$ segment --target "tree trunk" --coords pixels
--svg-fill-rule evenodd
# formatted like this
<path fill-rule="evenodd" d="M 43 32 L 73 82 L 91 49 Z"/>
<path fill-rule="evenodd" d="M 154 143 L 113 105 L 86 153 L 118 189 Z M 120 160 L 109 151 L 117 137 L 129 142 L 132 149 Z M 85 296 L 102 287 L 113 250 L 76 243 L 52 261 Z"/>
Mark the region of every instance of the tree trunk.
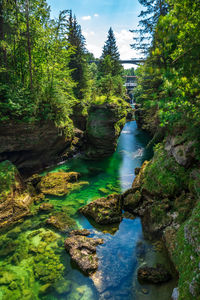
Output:
<path fill-rule="evenodd" d="M 26 20 L 27 36 L 27 45 L 28 49 L 29 65 L 29 71 L 30 81 L 30 85 L 31 89 L 33 88 L 32 75 L 32 65 L 31 48 L 30 34 L 29 19 L 29 0 L 26 0 Z"/>

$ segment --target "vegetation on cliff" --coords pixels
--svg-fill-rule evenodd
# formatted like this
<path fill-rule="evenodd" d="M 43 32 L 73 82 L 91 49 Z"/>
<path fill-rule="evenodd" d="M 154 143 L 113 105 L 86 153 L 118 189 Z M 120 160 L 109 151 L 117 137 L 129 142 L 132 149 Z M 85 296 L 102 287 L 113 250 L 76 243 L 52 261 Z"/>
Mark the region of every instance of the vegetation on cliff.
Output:
<path fill-rule="evenodd" d="M 200 299 L 199 260 L 199 238 L 200 234 L 199 221 L 199 205 L 200 195 L 199 191 L 200 173 L 200 153 L 199 149 L 200 139 L 200 133 L 199 129 L 200 123 L 200 89 L 199 72 L 200 62 L 199 58 L 200 40 L 199 36 L 200 20 L 200 1 L 175 0 L 161 1 L 152 1 L 140 0 L 141 4 L 147 7 L 147 12 L 142 12 L 140 16 L 144 18 L 142 22 L 145 28 L 139 41 L 144 42 L 144 33 L 151 33 L 151 42 L 148 46 L 148 52 L 145 64 L 136 70 L 138 77 L 138 85 L 135 91 L 135 96 L 138 107 L 137 117 L 139 125 L 154 135 L 153 142 L 161 141 L 159 145 L 155 146 L 154 159 L 143 168 L 140 175 L 139 190 L 142 196 L 142 205 L 134 211 L 144 217 L 144 228 L 152 233 L 162 233 L 172 258 L 179 273 L 179 280 L 178 285 L 179 295 L 178 299 Z M 151 19 L 146 18 L 151 12 Z M 148 27 L 149 21 L 152 26 Z M 160 2 L 160 7 L 156 5 Z"/>

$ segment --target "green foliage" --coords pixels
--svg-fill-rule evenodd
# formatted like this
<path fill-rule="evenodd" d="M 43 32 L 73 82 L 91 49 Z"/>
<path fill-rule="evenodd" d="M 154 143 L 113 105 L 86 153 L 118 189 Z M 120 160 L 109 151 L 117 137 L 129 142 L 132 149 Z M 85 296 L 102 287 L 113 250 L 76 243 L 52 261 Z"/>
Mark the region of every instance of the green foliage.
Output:
<path fill-rule="evenodd" d="M 9 161 L 4 161 L 0 163 L 0 194 L 4 193 L 8 193 L 12 191 L 11 190 L 12 186 L 14 186 L 15 180 L 15 175 L 17 174 L 17 170 L 15 166 Z"/>
<path fill-rule="evenodd" d="M 167 14 L 168 10 L 168 1 L 166 0 L 139 0 L 139 3 L 146 8 L 146 10 L 142 10 L 139 16 L 142 19 L 139 21 L 140 29 L 138 30 L 129 30 L 135 34 L 134 40 L 135 42 L 136 43 L 131 45 L 132 48 L 141 50 L 142 52 L 146 54 L 151 46 L 152 38 L 154 36 L 156 28 L 157 23 L 160 17 L 160 16 L 164 16 Z"/>
<path fill-rule="evenodd" d="M 151 193 L 157 195 L 162 195 L 162 197 L 167 197 L 174 196 L 182 191 L 186 185 L 187 180 L 188 176 L 184 168 L 177 164 L 173 157 L 169 157 L 165 151 L 162 145 L 156 145 L 155 152 L 153 161 L 146 167 L 143 185 L 143 188 L 147 190 Z"/>
<path fill-rule="evenodd" d="M 83 99 L 85 96 L 88 86 L 88 78 L 89 74 L 88 65 L 86 61 L 88 58 L 88 52 L 86 51 L 85 44 L 85 39 L 82 33 L 80 25 L 77 22 L 76 16 L 72 17 L 72 11 L 70 11 L 68 23 L 68 32 L 67 30 L 68 40 L 69 44 L 73 47 L 74 51 L 71 55 L 70 57 L 69 64 L 70 69 L 72 70 L 71 75 L 73 79 L 77 84 L 73 87 L 74 95 L 79 99 Z"/>
<path fill-rule="evenodd" d="M 49 8 L 45 0 L 34 1 L 30 0 L 24 1 L 18 0 L 14 2 L 10 1 L 3 1 L 0 7 L 0 33 L 1 37 L 0 50 L 0 60 L 3 66 L 0 71 L 0 95 L 1 99 L 0 108 L 0 121 L 8 121 L 12 120 L 26 122 L 32 122 L 40 120 L 53 120 L 57 126 L 62 128 L 67 126 L 67 131 L 71 131 L 72 127 L 69 117 L 73 106 L 76 103 L 73 91 L 75 85 L 71 77 L 71 72 L 69 68 L 70 55 L 74 52 L 67 42 L 66 31 L 66 10 L 60 13 L 58 20 L 50 20 Z"/>
<path fill-rule="evenodd" d="M 109 28 L 107 39 L 104 45 L 103 50 L 100 61 L 99 67 L 100 73 L 101 71 L 104 75 L 108 73 L 107 72 L 112 74 L 112 76 L 118 75 L 121 74 L 123 69 L 119 61 L 120 57 L 116 43 L 115 37 L 112 28 Z M 105 61 L 108 60 L 108 62 Z"/>
<path fill-rule="evenodd" d="M 0 121 L 5 122 L 13 121 L 18 122 L 30 122 L 48 121 L 50 120 L 68 136 L 73 135 L 73 123 L 70 118 L 73 114 L 73 107 L 82 107 L 82 113 L 86 117 L 89 106 L 95 102 L 96 96 L 105 95 L 111 100 L 114 94 L 120 97 L 124 97 L 125 93 L 121 76 L 122 67 L 119 63 L 119 55 L 112 29 L 109 32 L 109 37 L 104 50 L 105 60 L 102 65 L 104 70 L 100 73 L 95 63 L 90 65 L 89 62 L 94 59 L 93 54 L 87 51 L 85 45 L 85 39 L 82 34 L 81 28 L 72 12 L 67 10 L 61 11 L 57 20 L 50 20 L 50 11 L 48 6 L 46 0 L 40 0 L 36 1 L 30 0 L 18 0 L 14 1 L 1 1 L 0 6 L 0 96 Z"/>
<path fill-rule="evenodd" d="M 135 71 L 133 67 L 129 69 L 124 69 L 123 74 L 124 72 L 124 76 L 134 76 L 135 75 Z"/>
<path fill-rule="evenodd" d="M 138 86 L 135 91 L 136 100 L 146 110 L 156 109 L 161 127 L 166 127 L 170 129 L 176 127 L 186 129 L 190 138 L 199 140 L 200 136 L 199 130 L 200 118 L 200 91 L 199 70 L 200 64 L 199 57 L 200 37 L 199 39 L 200 17 L 200 5 L 199 1 L 176 0 L 169 0 L 170 10 L 168 14 L 159 18 L 155 28 L 153 39 L 153 45 L 149 53 L 145 63 L 137 72 L 138 78 Z M 199 156 L 199 150 L 198 152 L 196 156 Z"/>

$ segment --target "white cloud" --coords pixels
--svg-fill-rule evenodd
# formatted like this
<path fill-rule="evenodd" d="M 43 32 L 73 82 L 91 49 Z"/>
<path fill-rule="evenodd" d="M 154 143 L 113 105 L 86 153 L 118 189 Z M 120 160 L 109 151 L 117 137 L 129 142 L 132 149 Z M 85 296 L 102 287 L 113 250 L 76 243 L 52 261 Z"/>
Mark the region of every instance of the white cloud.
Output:
<path fill-rule="evenodd" d="M 95 32 L 93 31 L 89 31 L 85 30 L 87 31 L 83 31 L 83 36 L 86 38 L 93 36 L 95 36 Z"/>
<path fill-rule="evenodd" d="M 95 13 L 94 16 L 95 17 L 99 17 L 99 14 Z"/>
<path fill-rule="evenodd" d="M 88 48 L 89 52 L 93 53 L 96 58 L 100 57 L 102 53 L 102 48 L 96 45 L 88 43 L 87 46 L 87 50 Z"/>
<path fill-rule="evenodd" d="M 91 16 L 83 16 L 81 19 L 85 21 L 91 20 Z"/>
<path fill-rule="evenodd" d="M 118 32 L 114 32 L 116 38 L 116 42 L 120 53 L 120 58 L 123 60 L 127 59 L 136 58 L 140 57 L 140 56 L 137 51 L 131 48 L 130 45 L 131 44 L 133 43 L 133 32 L 132 34 L 129 30 L 123 29 L 122 30 Z M 131 67 L 137 67 L 134 65 L 124 65 L 125 68 Z"/>
<path fill-rule="evenodd" d="M 120 58 L 123 60 L 127 59 L 128 60 L 132 58 L 139 58 L 141 55 L 135 50 L 130 47 L 130 44 L 134 43 L 133 42 L 133 35 L 129 30 L 123 29 L 114 32 L 116 39 L 116 41 L 120 55 Z M 83 33 L 87 40 L 87 49 L 94 54 L 95 57 L 100 57 L 102 53 L 102 48 L 104 44 L 105 40 L 105 32 L 100 34 L 96 34 L 92 31 L 86 30 Z M 124 66 L 126 69 L 132 67 L 136 68 L 138 66 L 134 65 L 125 64 Z"/>

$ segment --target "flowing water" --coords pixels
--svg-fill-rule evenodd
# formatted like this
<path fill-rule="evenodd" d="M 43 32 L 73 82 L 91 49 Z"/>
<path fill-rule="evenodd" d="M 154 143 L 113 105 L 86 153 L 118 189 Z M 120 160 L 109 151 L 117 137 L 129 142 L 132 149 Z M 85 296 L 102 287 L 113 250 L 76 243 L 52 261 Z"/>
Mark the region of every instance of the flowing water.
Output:
<path fill-rule="evenodd" d="M 98 272 L 90 279 L 77 269 L 75 265 L 71 263 L 69 255 L 65 252 L 63 244 L 66 236 L 47 227 L 45 222 L 48 217 L 48 213 L 40 213 L 36 210 L 35 215 L 1 235 L 0 260 L 0 299 L 39 299 L 50 300 L 56 299 L 79 300 L 115 299 L 122 300 L 141 300 L 146 299 L 155 300 L 169 300 L 176 282 L 175 278 L 168 283 L 157 286 L 140 284 L 137 280 L 137 268 L 145 263 L 152 265 L 158 262 L 164 263 L 167 267 L 171 269 L 169 261 L 161 242 L 152 243 L 144 238 L 140 218 L 133 218 L 125 214 L 122 223 L 108 226 L 98 226 L 81 215 L 75 214 L 78 208 L 96 199 L 110 194 L 122 192 L 131 187 L 134 177 L 134 169 L 141 166 L 143 161 L 152 157 L 152 151 L 144 149 L 149 140 L 148 135 L 137 129 L 136 122 L 132 121 L 126 124 L 119 138 L 117 150 L 111 157 L 96 161 L 83 160 L 79 155 L 61 165 L 55 167 L 47 171 L 54 172 L 59 170 L 70 171 L 76 171 L 81 173 L 81 180 L 89 182 L 85 186 L 63 197 L 47 197 L 46 200 L 53 204 L 55 211 L 70 211 L 80 228 L 86 228 L 91 230 L 91 237 L 99 237 L 104 239 L 104 244 L 98 247 L 99 267 Z M 56 284 L 52 285 L 52 283 L 62 272 L 62 276 Z"/>

